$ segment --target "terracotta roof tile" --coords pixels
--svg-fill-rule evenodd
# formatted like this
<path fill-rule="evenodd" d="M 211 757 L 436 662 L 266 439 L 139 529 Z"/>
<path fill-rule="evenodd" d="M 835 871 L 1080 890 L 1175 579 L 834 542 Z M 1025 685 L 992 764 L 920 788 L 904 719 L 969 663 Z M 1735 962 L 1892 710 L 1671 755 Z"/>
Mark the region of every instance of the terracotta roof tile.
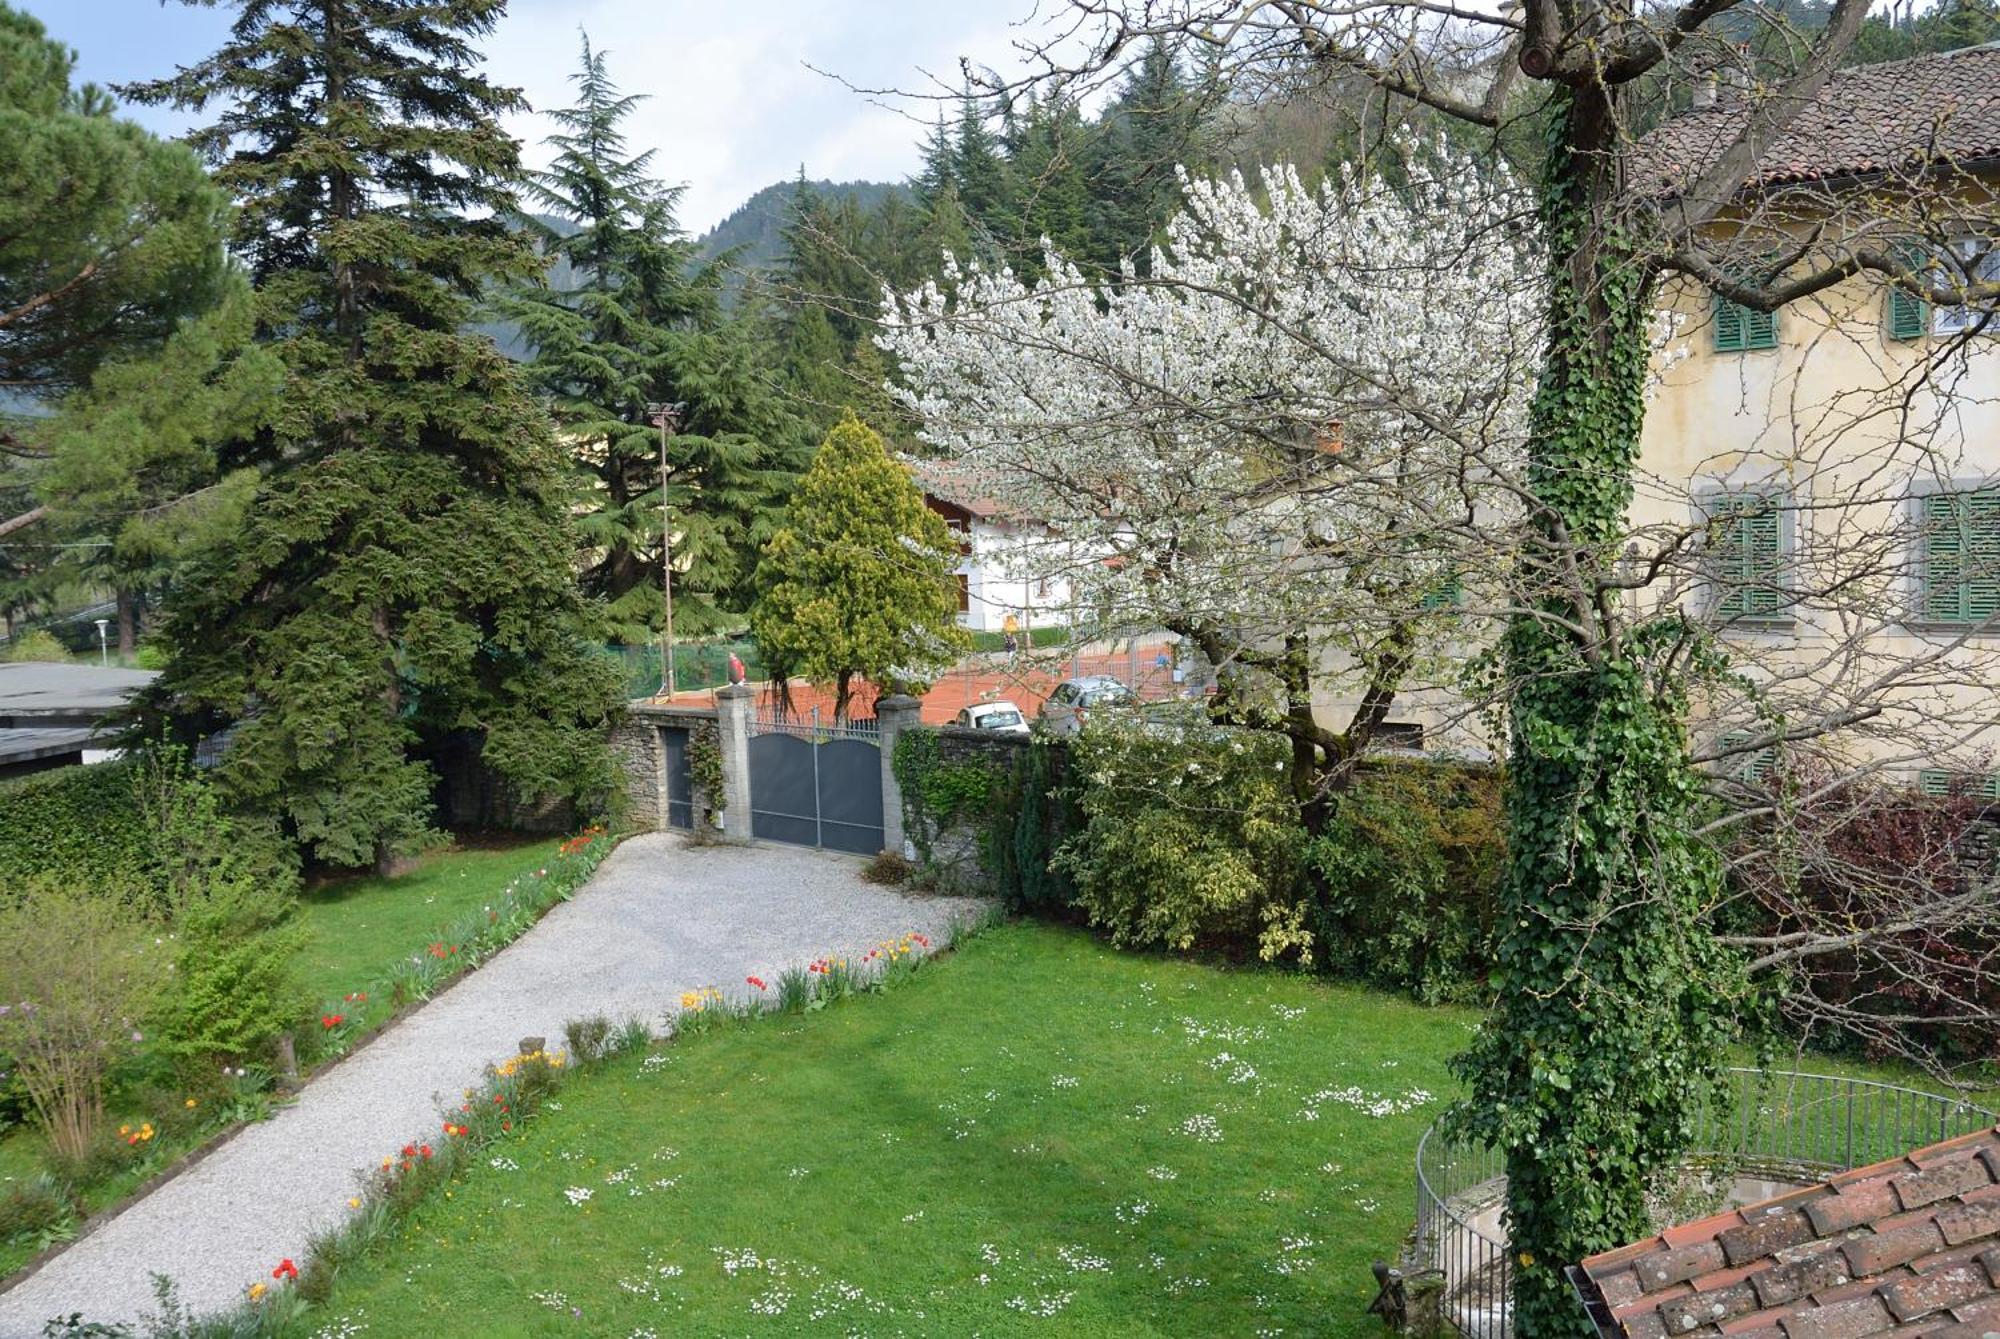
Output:
<path fill-rule="evenodd" d="M 1768 186 L 2000 157 L 2000 48 L 1988 46 L 1839 70 L 1813 102 L 1800 110 L 1786 128 L 1759 147 L 1760 181 Z M 1686 111 L 1640 139 L 1631 158 L 1630 178 L 1633 188 L 1650 193 L 1684 189 L 1736 137 L 1747 108 L 1741 101 Z"/>
<path fill-rule="evenodd" d="M 1628 1339 L 1822 1339 L 2000 1339 L 2000 1181 L 2000 1129 L 1987 1129 L 1837 1176 L 1827 1182 L 1666 1231 L 1659 1236 L 1584 1261 L 1583 1272 L 1601 1291 Z"/>

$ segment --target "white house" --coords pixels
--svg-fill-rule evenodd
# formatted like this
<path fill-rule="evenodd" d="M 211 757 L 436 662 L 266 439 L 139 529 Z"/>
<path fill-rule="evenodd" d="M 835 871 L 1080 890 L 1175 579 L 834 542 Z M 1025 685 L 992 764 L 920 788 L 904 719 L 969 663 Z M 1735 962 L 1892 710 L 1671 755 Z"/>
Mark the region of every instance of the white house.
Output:
<path fill-rule="evenodd" d="M 1073 622 L 1070 573 L 1075 559 L 1071 547 L 1053 534 L 1045 522 L 1014 514 L 1004 503 L 983 494 L 945 462 L 921 461 L 911 464 L 928 505 L 960 539 L 962 560 L 956 571 L 960 624 L 974 631 L 1001 632 L 1011 614 L 1024 637 L 1029 629 Z"/>

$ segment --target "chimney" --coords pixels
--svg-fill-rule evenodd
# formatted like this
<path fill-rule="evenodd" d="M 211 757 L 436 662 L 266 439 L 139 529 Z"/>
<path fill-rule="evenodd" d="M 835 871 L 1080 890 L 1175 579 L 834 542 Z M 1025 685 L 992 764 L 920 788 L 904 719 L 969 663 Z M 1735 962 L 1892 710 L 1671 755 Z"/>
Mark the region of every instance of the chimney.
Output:
<path fill-rule="evenodd" d="M 1692 93 L 1692 106 L 1697 109 L 1711 108 L 1717 104 L 1718 78 L 1716 72 L 1711 70 L 1698 77 Z"/>

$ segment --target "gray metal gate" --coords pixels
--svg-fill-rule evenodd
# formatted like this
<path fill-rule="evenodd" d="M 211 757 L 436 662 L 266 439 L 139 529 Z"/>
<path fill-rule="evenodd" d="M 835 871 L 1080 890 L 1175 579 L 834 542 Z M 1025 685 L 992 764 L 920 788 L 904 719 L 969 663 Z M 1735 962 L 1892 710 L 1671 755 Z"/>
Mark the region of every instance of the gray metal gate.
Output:
<path fill-rule="evenodd" d="M 822 725 L 817 707 L 803 720 L 762 713 L 753 718 L 749 749 L 752 831 L 754 837 L 866 855 L 881 851 L 884 839 L 880 743 L 876 723 L 873 719 Z"/>
<path fill-rule="evenodd" d="M 693 828 L 693 790 L 688 751 L 691 731 L 685 726 L 667 726 L 660 729 L 663 745 L 666 787 L 667 821 L 671 827 L 684 830 Z"/>

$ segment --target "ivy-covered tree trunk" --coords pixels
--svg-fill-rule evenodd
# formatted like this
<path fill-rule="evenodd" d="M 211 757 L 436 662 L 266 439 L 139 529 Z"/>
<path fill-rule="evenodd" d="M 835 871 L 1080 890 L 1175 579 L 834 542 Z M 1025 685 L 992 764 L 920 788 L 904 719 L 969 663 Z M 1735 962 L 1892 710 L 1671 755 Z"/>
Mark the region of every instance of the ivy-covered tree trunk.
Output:
<path fill-rule="evenodd" d="M 1466 1128 L 1505 1151 L 1516 1333 L 1527 1339 L 1586 1333 L 1586 1317 L 1560 1270 L 1588 1255 L 1646 1235 L 1644 1192 L 1649 1172 L 1687 1148 L 1694 1116 L 1715 1084 L 1729 1030 L 1716 957 L 1698 916 L 1718 876 L 1712 857 L 1692 835 L 1699 788 L 1686 756 L 1684 695 L 1648 674 L 1648 647 L 1677 627 L 1620 627 L 1617 594 L 1599 591 L 1616 560 L 1640 438 L 1649 278 L 1631 239 L 1611 226 L 1617 91 L 1586 86 L 1567 93 L 1553 129 L 1542 199 L 1552 265 L 1548 342 L 1532 412 L 1530 484 L 1538 511 L 1528 577 L 1536 598 L 1506 632 L 1511 694 L 1509 861 L 1493 976 L 1499 1007 L 1459 1065 L 1472 1090 Z"/>

